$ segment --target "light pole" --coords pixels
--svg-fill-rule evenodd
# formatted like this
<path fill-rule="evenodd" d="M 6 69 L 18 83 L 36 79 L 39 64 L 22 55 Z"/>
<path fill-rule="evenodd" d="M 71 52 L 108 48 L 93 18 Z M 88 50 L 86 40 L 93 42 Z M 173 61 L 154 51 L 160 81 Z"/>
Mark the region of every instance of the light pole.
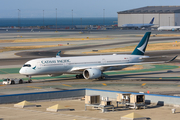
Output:
<path fill-rule="evenodd" d="M 143 9 L 143 26 L 144 24 L 144 7 Z"/>
<path fill-rule="evenodd" d="M 43 11 L 43 30 L 44 28 L 44 9 Z"/>
<path fill-rule="evenodd" d="M 160 12 L 159 14 L 159 28 L 160 26 Z"/>
<path fill-rule="evenodd" d="M 72 10 L 72 29 L 73 27 L 73 8 Z"/>
<path fill-rule="evenodd" d="M 103 9 L 103 25 L 105 25 L 105 9 Z"/>
<path fill-rule="evenodd" d="M 56 33 L 57 31 L 57 7 L 56 9 Z"/>
<path fill-rule="evenodd" d="M 143 26 L 144 24 L 144 12 L 143 14 Z"/>
<path fill-rule="evenodd" d="M 21 10 L 19 10 L 19 28 L 21 28 Z"/>
<path fill-rule="evenodd" d="M 82 17 L 81 19 L 81 31 L 82 29 Z"/>
<path fill-rule="evenodd" d="M 19 22 L 20 24 L 19 18 L 20 20 L 20 10 L 18 8 L 18 27 L 20 27 Z"/>

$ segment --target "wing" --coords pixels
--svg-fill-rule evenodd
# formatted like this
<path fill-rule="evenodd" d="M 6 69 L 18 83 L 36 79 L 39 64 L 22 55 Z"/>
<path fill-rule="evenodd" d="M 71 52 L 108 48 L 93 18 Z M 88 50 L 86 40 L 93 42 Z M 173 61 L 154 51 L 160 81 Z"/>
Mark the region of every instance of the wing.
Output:
<path fill-rule="evenodd" d="M 70 72 L 74 72 L 81 71 L 81 72 L 85 70 L 86 69 L 92 68 L 101 69 L 99 70 L 104 71 L 111 67 L 118 67 L 122 66 L 122 68 L 123 68 L 134 65 L 149 64 L 153 64 L 166 63 L 171 62 L 177 58 L 177 56 L 174 57 L 168 61 L 164 61 L 154 62 L 147 62 L 133 63 L 129 63 L 115 64 L 101 65 L 88 66 L 74 67 L 70 70 Z"/>

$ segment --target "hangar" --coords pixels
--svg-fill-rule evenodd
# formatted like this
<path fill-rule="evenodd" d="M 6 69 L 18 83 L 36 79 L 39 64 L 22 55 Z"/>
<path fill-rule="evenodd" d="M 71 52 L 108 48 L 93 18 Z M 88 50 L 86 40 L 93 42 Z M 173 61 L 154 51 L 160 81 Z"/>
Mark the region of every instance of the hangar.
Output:
<path fill-rule="evenodd" d="M 145 6 L 147 7 L 143 7 L 135 9 L 134 9 L 123 11 L 117 12 L 118 14 L 118 27 L 120 27 L 124 24 L 139 24 L 149 23 L 153 17 L 155 18 L 154 21 L 154 27 L 165 26 L 180 26 L 180 6 Z"/>

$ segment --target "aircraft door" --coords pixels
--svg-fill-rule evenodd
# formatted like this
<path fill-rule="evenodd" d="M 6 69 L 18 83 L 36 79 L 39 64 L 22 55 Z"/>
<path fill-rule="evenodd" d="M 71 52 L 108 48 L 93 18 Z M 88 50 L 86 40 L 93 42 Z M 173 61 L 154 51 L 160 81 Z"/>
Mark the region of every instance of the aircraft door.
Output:
<path fill-rule="evenodd" d="M 41 69 L 41 64 L 39 60 L 36 65 L 37 67 L 37 69 Z"/>
<path fill-rule="evenodd" d="M 69 63 L 63 63 L 63 64 L 65 71 L 68 67 L 67 68 L 68 64 Z"/>

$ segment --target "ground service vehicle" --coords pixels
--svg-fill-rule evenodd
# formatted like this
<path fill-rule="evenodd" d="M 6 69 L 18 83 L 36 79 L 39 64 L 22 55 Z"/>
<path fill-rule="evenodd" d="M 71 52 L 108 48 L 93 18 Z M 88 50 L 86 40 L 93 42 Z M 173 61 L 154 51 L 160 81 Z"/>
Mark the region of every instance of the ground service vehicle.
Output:
<path fill-rule="evenodd" d="M 10 78 L 5 78 L 7 79 L 3 79 L 3 84 L 22 84 L 23 82 L 23 80 L 21 79 L 14 78 L 16 79 Z"/>

